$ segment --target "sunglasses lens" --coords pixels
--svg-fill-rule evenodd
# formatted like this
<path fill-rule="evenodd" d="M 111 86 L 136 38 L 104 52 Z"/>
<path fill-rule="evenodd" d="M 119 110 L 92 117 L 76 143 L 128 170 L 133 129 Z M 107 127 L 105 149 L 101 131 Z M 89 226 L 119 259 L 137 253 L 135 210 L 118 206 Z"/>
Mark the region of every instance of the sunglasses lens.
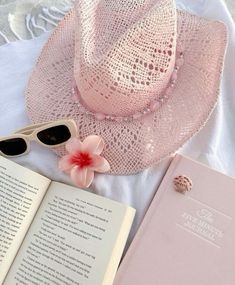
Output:
<path fill-rule="evenodd" d="M 5 141 L 0 141 L 0 150 L 3 154 L 11 156 L 23 154 L 27 149 L 27 145 L 24 139 L 20 138 L 10 138 L 12 139 L 3 140 Z"/>
<path fill-rule="evenodd" d="M 47 145 L 55 145 L 63 143 L 70 139 L 71 135 L 71 134 L 67 126 L 63 125 L 59 125 L 61 126 L 57 126 L 49 128 L 48 128 L 39 132 L 38 132 L 37 136 L 39 140 L 43 143 Z"/>

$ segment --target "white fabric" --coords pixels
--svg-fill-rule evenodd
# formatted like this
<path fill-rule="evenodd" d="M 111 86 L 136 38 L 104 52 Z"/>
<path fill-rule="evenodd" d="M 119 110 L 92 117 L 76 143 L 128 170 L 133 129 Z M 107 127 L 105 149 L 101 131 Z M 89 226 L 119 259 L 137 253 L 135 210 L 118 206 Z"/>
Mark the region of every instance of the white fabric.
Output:
<path fill-rule="evenodd" d="M 13 0 L 0 0 L 0 45 L 10 42 L 23 39 L 31 39 L 40 35 L 46 31 L 53 29 L 68 10 L 73 6 L 74 0 L 62 0 L 58 1 L 54 0 L 19 0 L 21 1 Z"/>
<path fill-rule="evenodd" d="M 214 168 L 227 174 L 235 176 L 235 116 L 235 80 L 233 79 L 235 72 L 235 31 L 232 20 L 223 1 L 205 0 L 178 0 L 178 7 L 185 9 L 198 15 L 214 19 L 222 20 L 227 24 L 229 32 L 229 43 L 226 57 L 223 80 L 221 86 L 221 94 L 219 103 L 211 118 L 203 129 L 179 151 Z M 30 72 L 40 52 L 41 48 L 49 36 L 49 32 L 40 37 L 29 41 L 21 41 L 0 46 L 0 135 L 6 135 L 11 133 L 15 130 L 28 124 L 27 115 L 25 111 L 24 92 Z M 90 190 L 96 193 L 130 205 L 137 209 L 136 217 L 129 241 L 131 240 L 151 200 L 157 189 L 171 159 L 167 159 L 160 164 L 133 176 L 114 176 L 97 174 Z M 55 180 L 71 184 L 69 177 L 60 172 L 57 167 L 57 156 L 49 150 L 33 143 L 31 144 L 32 151 L 27 155 L 13 160 Z"/>

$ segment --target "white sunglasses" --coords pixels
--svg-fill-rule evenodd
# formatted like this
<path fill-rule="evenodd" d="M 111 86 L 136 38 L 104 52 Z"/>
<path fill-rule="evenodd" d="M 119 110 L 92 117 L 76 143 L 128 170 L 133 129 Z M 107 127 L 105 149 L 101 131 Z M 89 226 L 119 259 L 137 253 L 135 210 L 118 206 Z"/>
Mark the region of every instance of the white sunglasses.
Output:
<path fill-rule="evenodd" d="M 16 131 L 14 134 L 0 138 L 0 154 L 7 157 L 13 157 L 22 155 L 28 153 L 30 149 L 29 144 L 30 141 L 36 141 L 41 144 L 47 147 L 51 148 L 56 147 L 62 145 L 72 137 L 77 135 L 77 127 L 75 121 L 71 119 L 63 119 L 65 120 L 60 120 L 53 122 L 42 123 L 28 126 L 22 129 Z"/>

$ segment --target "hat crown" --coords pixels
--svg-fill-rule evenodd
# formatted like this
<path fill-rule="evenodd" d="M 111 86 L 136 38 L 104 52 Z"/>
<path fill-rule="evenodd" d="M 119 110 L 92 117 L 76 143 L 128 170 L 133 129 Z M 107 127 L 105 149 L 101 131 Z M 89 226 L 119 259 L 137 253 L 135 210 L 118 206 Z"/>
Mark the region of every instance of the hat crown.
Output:
<path fill-rule="evenodd" d="M 122 0 L 78 0 L 76 6 L 76 22 L 77 28 L 75 32 L 75 43 L 74 76 L 78 91 L 79 98 L 85 107 L 94 112 L 118 116 L 127 116 L 135 113 L 144 108 L 153 100 L 161 96 L 168 84 L 175 64 L 176 44 L 176 10 L 174 0 L 134 0 L 130 1 Z"/>

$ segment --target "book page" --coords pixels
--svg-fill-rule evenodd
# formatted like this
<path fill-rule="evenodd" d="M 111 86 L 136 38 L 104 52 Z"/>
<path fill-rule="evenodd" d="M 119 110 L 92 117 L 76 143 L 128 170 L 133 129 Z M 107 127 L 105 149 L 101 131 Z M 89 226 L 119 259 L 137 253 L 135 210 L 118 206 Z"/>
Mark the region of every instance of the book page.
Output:
<path fill-rule="evenodd" d="M 37 209 L 50 183 L 49 179 L 38 174 L 15 163 L 0 156 L 0 285 L 3 281 L 19 248 Z"/>
<path fill-rule="evenodd" d="M 22 246 L 6 279 L 3 285 L 44 284 L 58 284 L 91 285 L 112 284 L 104 282 L 106 272 L 112 256 L 115 251 L 117 241 L 121 231 L 128 209 L 132 214 L 129 223 L 130 228 L 134 214 L 134 210 L 126 206 L 116 202 L 70 186 L 55 182 L 52 182 Z M 114 266 L 117 268 L 121 255 Z M 127 235 L 130 230 L 126 229 Z"/>

